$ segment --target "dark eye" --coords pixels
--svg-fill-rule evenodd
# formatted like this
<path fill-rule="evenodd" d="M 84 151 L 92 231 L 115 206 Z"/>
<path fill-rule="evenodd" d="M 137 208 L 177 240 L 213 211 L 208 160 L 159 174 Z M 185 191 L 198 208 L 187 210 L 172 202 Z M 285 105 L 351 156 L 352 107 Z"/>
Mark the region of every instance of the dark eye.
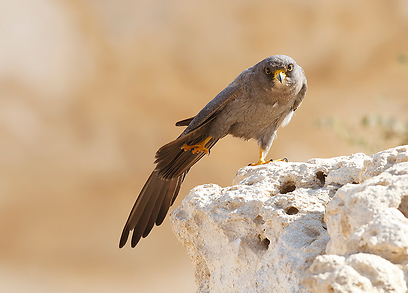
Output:
<path fill-rule="evenodd" d="M 265 73 L 269 75 L 270 74 L 273 72 L 269 69 L 271 68 L 265 67 L 264 69 Z"/>
<path fill-rule="evenodd" d="M 292 71 L 294 67 L 294 65 L 293 64 L 289 64 L 287 68 L 288 71 Z"/>

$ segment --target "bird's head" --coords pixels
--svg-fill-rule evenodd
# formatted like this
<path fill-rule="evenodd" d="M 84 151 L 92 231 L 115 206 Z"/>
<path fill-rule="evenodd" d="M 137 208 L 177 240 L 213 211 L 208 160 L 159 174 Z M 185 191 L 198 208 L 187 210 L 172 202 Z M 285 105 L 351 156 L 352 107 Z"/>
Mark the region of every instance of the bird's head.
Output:
<path fill-rule="evenodd" d="M 263 60 L 254 66 L 255 71 L 257 76 L 260 77 L 261 81 L 265 86 L 267 88 L 277 89 L 292 88 L 297 88 L 303 84 L 305 79 L 303 69 L 290 57 L 283 55 L 274 55 Z"/>

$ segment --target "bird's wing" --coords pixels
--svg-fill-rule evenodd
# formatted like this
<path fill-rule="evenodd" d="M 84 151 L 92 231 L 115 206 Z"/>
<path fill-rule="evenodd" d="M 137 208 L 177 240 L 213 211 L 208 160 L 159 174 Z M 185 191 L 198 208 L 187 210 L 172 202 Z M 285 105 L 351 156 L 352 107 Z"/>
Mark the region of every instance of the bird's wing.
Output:
<path fill-rule="evenodd" d="M 213 119 L 223 108 L 227 104 L 238 96 L 242 90 L 242 86 L 239 86 L 237 82 L 234 81 L 227 87 L 223 90 L 212 100 L 192 119 L 188 126 L 180 136 L 180 137 L 192 132 L 200 127 L 204 125 L 209 121 Z M 189 120 L 186 119 L 182 121 Z"/>
<path fill-rule="evenodd" d="M 307 90 L 307 86 L 305 82 L 297 95 L 296 96 L 293 104 L 290 111 L 287 115 L 282 122 L 281 126 L 284 127 L 290 122 L 296 110 L 301 104 L 305 96 Z"/>
<path fill-rule="evenodd" d="M 301 89 L 297 95 L 293 106 L 293 111 L 295 111 L 301 104 L 306 94 L 307 89 L 307 85 L 306 81 L 305 81 Z"/>
<path fill-rule="evenodd" d="M 196 115 L 182 134 L 175 140 L 161 147 L 156 153 L 156 158 L 155 163 L 157 164 L 155 170 L 161 178 L 169 179 L 179 176 L 188 170 L 199 160 L 203 157 L 205 153 L 201 152 L 193 154 L 191 151 L 186 151 L 180 148 L 185 144 L 192 145 L 202 142 L 209 137 L 209 128 L 213 120 L 228 102 L 237 97 L 241 89 L 231 88 L 228 87 L 219 94 Z M 219 138 L 212 138 L 205 146 L 209 149 L 217 142 Z"/>
<path fill-rule="evenodd" d="M 196 116 L 189 118 L 182 120 L 181 120 L 175 123 L 177 124 L 174 125 L 179 126 L 188 126 L 195 117 Z"/>
<path fill-rule="evenodd" d="M 227 103 L 233 99 L 238 95 L 242 88 L 240 85 L 239 87 L 237 82 L 240 76 L 235 80 L 228 86 L 222 91 L 211 101 L 195 116 L 190 118 L 184 119 L 176 122 L 176 126 L 189 126 L 183 133 L 182 135 L 195 129 L 199 127 L 203 124 L 209 119 L 217 112 L 221 110 Z"/>

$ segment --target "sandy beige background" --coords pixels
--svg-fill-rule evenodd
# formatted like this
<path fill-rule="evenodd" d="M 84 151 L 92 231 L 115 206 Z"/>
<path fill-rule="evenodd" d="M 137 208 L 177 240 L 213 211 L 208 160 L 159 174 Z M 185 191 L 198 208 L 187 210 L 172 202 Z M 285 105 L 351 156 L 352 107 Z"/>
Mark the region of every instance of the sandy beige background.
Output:
<path fill-rule="evenodd" d="M 308 78 L 309 90 L 303 104 L 287 127 L 280 130 L 269 156 L 274 158 L 287 157 L 292 161 L 305 161 L 314 157 L 328 157 L 370 151 L 358 145 L 350 145 L 334 127 L 316 127 L 317 119 L 333 118 L 348 124 L 351 132 L 365 114 L 378 114 L 405 122 L 408 110 L 408 4 L 407 0 L 381 1 L 312 1 L 290 0 L 286 1 L 100 0 L 2 0 L 0 7 L 0 292 L 195 292 L 194 276 L 188 257 L 173 235 L 167 219 L 134 249 L 118 249 L 119 236 L 136 197 L 153 166 L 154 153 L 160 146 L 176 137 L 181 131 L 174 123 L 195 114 L 244 69 L 272 54 L 290 54 L 304 69 Z M 237 169 L 257 160 L 257 144 L 229 137 L 219 142 L 210 155 L 193 168 L 181 190 L 176 207 L 192 187 L 205 183 L 230 184 Z M 379 142 L 376 150 L 395 146 L 395 141 Z M 374 137 L 369 128 L 350 135 Z"/>

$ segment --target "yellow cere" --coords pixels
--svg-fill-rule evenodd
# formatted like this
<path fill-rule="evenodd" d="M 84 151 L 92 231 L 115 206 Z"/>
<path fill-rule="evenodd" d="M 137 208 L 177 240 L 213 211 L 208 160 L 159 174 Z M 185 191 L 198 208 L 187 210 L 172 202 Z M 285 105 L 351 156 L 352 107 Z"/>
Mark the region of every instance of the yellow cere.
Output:
<path fill-rule="evenodd" d="M 277 79 L 277 76 L 280 74 L 278 73 L 282 73 L 285 78 L 286 76 L 286 74 L 284 70 L 276 70 L 274 74 L 274 78 Z"/>

